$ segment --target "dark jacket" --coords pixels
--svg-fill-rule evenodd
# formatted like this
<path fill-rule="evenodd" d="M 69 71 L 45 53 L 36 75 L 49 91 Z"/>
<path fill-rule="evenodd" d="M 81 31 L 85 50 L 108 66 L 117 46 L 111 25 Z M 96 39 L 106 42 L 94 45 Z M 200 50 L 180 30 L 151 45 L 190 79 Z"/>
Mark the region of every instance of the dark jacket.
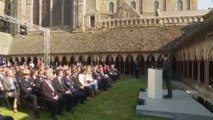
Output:
<path fill-rule="evenodd" d="M 32 90 L 32 89 L 31 82 L 28 80 L 23 80 L 23 79 L 19 81 L 19 83 L 20 89 L 22 94 L 31 94 Z M 30 88 L 31 88 L 31 89 L 27 89 Z"/>
<path fill-rule="evenodd" d="M 71 78 L 71 77 L 64 76 L 63 79 L 64 84 L 65 82 L 66 87 L 71 88 L 69 89 L 74 88 L 74 82 Z"/>
<path fill-rule="evenodd" d="M 169 79 L 171 76 L 171 62 L 169 58 L 166 58 L 163 63 L 163 78 L 165 79 Z"/>
<path fill-rule="evenodd" d="M 53 97 L 58 94 L 54 86 L 54 82 L 52 85 L 52 86 L 54 90 L 53 92 L 52 90 L 48 85 L 44 79 L 41 84 L 41 90 L 42 96 L 44 100 L 53 100 Z"/>
<path fill-rule="evenodd" d="M 82 85 L 79 80 L 78 77 L 79 76 L 74 76 L 76 77 L 72 76 L 71 79 L 72 79 L 74 83 L 76 88 L 79 89 L 81 87 L 79 86 L 83 86 Z"/>
<path fill-rule="evenodd" d="M 69 89 L 65 84 L 62 78 L 59 82 L 59 80 L 57 76 L 53 81 L 53 82 L 55 86 L 55 90 L 56 89 L 58 93 L 63 93 L 61 94 L 65 93 L 67 93 L 65 92 Z M 61 84 L 60 82 L 61 80 Z"/>

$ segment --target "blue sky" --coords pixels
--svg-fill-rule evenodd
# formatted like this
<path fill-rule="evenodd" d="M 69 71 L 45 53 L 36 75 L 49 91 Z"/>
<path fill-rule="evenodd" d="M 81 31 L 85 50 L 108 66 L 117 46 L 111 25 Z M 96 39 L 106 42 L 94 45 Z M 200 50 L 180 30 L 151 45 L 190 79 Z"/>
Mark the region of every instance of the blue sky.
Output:
<path fill-rule="evenodd" d="M 209 7 L 213 8 L 213 0 L 198 0 L 198 9 L 208 9 Z"/>

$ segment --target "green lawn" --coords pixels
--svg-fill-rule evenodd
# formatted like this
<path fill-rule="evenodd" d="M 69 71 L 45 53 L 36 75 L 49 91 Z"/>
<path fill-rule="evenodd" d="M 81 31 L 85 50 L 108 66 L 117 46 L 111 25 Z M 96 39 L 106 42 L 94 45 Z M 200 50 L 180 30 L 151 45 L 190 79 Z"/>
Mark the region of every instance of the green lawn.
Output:
<path fill-rule="evenodd" d="M 119 81 L 114 84 L 112 88 L 107 91 L 103 92 L 95 98 L 91 98 L 89 101 L 84 104 L 80 104 L 75 108 L 75 112 L 74 113 L 70 113 L 64 112 L 66 113 L 62 116 L 58 116 L 59 120 L 168 120 L 164 118 L 152 117 L 142 116 L 138 116 L 135 114 L 136 104 L 137 99 L 140 86 L 141 87 L 146 87 L 147 83 L 146 79 L 142 78 L 140 79 L 136 79 L 132 77 L 122 77 Z M 13 116 L 16 120 L 32 120 L 32 114 L 30 115 L 26 114 L 28 113 L 26 109 L 18 113 L 14 113 L 10 111 L 6 108 L 1 106 L 0 111 L 1 114 L 5 115 L 9 115 Z M 45 111 L 41 111 L 41 120 L 44 120 L 49 119 L 49 113 Z"/>

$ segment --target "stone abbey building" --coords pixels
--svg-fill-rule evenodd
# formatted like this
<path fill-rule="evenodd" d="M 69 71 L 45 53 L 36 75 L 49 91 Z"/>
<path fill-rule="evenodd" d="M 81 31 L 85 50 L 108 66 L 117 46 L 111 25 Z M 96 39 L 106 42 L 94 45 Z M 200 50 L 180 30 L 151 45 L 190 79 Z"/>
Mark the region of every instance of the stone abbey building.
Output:
<path fill-rule="evenodd" d="M 138 64 L 142 75 L 147 75 L 147 68 L 154 66 L 161 67 L 162 63 L 161 54 L 166 53 L 171 54 L 173 71 L 173 77 L 183 80 L 203 94 L 209 97 L 213 97 L 213 26 L 213 13 L 213 9 L 203 10 L 197 10 L 197 0 L 0 0 L 0 14 L 5 14 L 17 18 L 23 22 L 27 22 L 51 29 L 51 41 L 50 45 L 51 65 L 56 65 L 73 64 L 79 61 L 85 64 L 98 64 L 102 63 L 109 64 L 114 63 L 121 73 L 129 75 L 134 73 L 135 64 Z M 6 57 L 12 63 L 16 62 L 19 64 L 34 62 L 36 64 L 39 60 L 43 59 L 44 47 L 43 35 L 39 32 L 32 28 L 28 28 L 28 35 L 23 37 L 19 33 L 19 26 L 9 23 L 5 23 L 1 21 L 0 46 L 0 54 Z"/>

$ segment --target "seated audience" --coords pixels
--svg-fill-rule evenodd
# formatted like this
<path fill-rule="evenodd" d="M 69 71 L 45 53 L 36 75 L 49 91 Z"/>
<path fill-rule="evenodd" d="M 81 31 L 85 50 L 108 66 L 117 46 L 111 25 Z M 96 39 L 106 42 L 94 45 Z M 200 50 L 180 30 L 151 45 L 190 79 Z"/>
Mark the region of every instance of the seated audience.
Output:
<path fill-rule="evenodd" d="M 63 113 L 63 109 L 65 106 L 65 104 L 64 104 L 66 101 L 57 91 L 53 82 L 54 78 L 53 77 L 53 73 L 51 71 L 47 70 L 48 71 L 45 71 L 46 78 L 41 84 L 41 90 L 42 96 L 44 100 L 49 108 L 51 112 L 51 118 L 54 120 L 58 119 L 56 117 L 57 114 L 61 114 Z"/>
<path fill-rule="evenodd" d="M 106 65 L 105 66 L 99 65 L 92 66 L 79 63 L 76 65 L 57 65 L 50 68 L 46 66 L 40 60 L 38 65 L 31 62 L 28 66 L 26 62 L 22 65 L 18 65 L 18 61 L 15 65 L 5 66 L 0 66 L 0 92 L 4 92 L 6 95 L 6 97 L 14 98 L 13 105 L 13 112 L 18 112 L 17 107 L 18 100 L 25 104 L 33 107 L 35 119 L 39 119 L 39 111 L 40 105 L 45 105 L 41 107 L 46 107 L 50 110 L 50 114 L 51 120 L 57 120 L 56 115 L 62 115 L 66 106 L 66 111 L 73 112 L 73 107 L 79 103 L 83 103 L 88 97 L 96 95 L 99 93 L 99 90 L 106 90 L 112 86 L 112 82 L 120 79 L 118 70 L 112 64 L 110 67 Z M 13 120 L 13 118 L 8 116 L 4 116 L 0 115 L 0 120 Z"/>
<path fill-rule="evenodd" d="M 13 107 L 13 112 L 16 112 L 14 113 L 18 112 L 17 107 L 17 103 L 19 99 L 20 94 L 18 88 L 17 82 L 15 78 L 15 75 L 14 75 L 12 70 L 8 69 L 6 72 L 6 77 L 2 82 L 4 90 L 6 97 L 10 97 L 14 98 Z"/>
<path fill-rule="evenodd" d="M 85 99 L 86 101 L 86 94 L 82 91 L 79 89 L 78 88 L 78 87 L 74 81 L 71 77 L 71 70 L 70 69 L 66 69 L 65 72 L 65 74 L 63 78 L 65 84 L 70 90 L 76 99 L 78 103 L 79 100 L 81 104 L 82 103 L 84 102 Z"/>
<path fill-rule="evenodd" d="M 117 69 L 116 69 L 114 64 L 111 64 L 110 69 L 109 67 L 110 75 L 111 77 L 112 75 L 112 79 L 115 81 L 119 79 L 120 79 L 120 74 Z"/>
<path fill-rule="evenodd" d="M 87 69 L 83 68 L 78 76 L 78 79 L 81 84 L 82 85 L 85 90 L 86 88 L 87 96 L 94 96 L 94 89 L 96 88 L 92 85 L 87 83 L 85 79 L 86 74 L 86 70 Z"/>
<path fill-rule="evenodd" d="M 98 69 L 98 68 L 97 64 L 96 66 L 94 66 L 92 75 L 94 76 L 92 77 L 98 81 L 99 88 L 105 91 L 107 88 L 111 87 L 111 85 L 110 78 L 108 77 L 104 77 L 106 76 L 102 75 Z"/>
<path fill-rule="evenodd" d="M 96 79 L 93 79 L 92 70 L 92 69 L 89 65 L 86 69 L 85 80 L 85 84 L 88 86 L 93 86 L 95 90 L 95 94 L 97 94 L 99 92 L 98 87 L 98 83 Z"/>
<path fill-rule="evenodd" d="M 73 111 L 72 108 L 75 104 L 76 105 L 74 96 L 73 96 L 71 91 L 65 84 L 63 80 L 63 76 L 64 76 L 62 69 L 58 69 L 56 72 L 57 77 L 53 80 L 53 82 L 55 86 L 56 91 L 64 97 L 67 101 L 66 104 L 67 102 L 66 108 L 67 106 L 66 110 L 69 111 Z"/>
<path fill-rule="evenodd" d="M 27 69 L 23 69 L 21 73 L 22 73 L 22 78 L 20 82 L 19 83 L 20 88 L 21 92 L 21 95 L 25 101 L 30 103 L 32 104 L 35 116 L 35 119 L 38 119 L 39 118 L 38 105 L 37 100 L 37 96 L 33 94 L 33 89 L 32 82 L 30 80 L 30 71 Z"/>

